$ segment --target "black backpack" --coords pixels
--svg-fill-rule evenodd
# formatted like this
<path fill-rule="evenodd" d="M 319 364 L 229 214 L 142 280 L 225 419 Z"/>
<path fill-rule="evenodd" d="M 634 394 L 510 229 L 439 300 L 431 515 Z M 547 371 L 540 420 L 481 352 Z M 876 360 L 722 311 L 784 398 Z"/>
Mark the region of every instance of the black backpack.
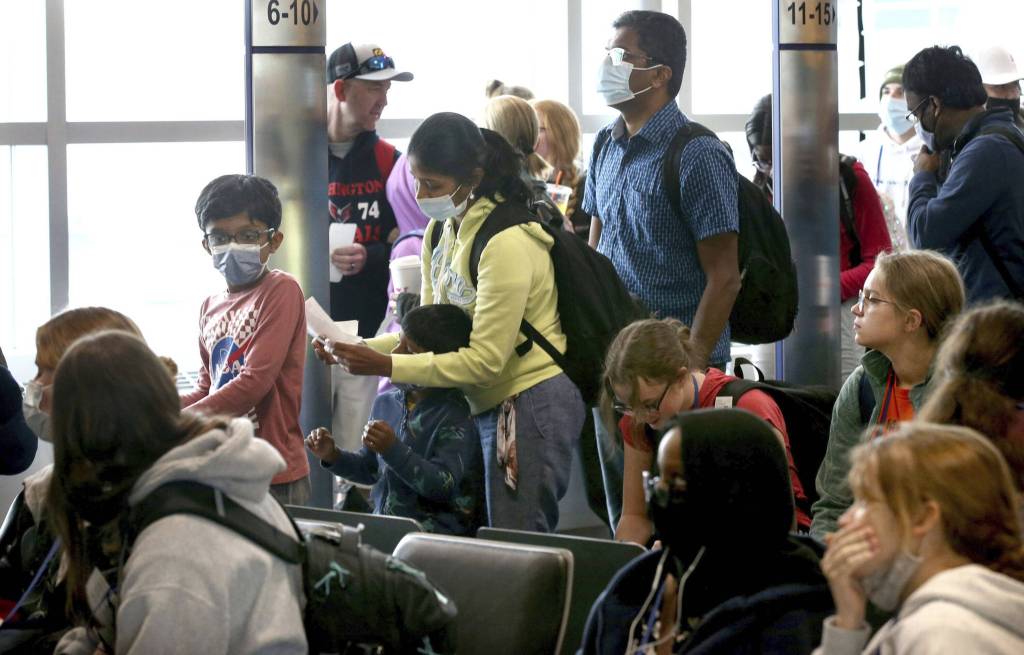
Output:
<path fill-rule="evenodd" d="M 730 315 L 731 341 L 752 344 L 769 343 L 784 339 L 792 331 L 798 307 L 798 290 L 795 264 L 792 259 L 788 235 L 782 218 L 765 196 L 754 184 L 736 172 L 739 227 L 738 260 L 742 284 Z M 679 162 L 683 148 L 693 139 L 704 136 L 719 138 L 713 131 L 696 122 L 689 122 L 680 128 L 670 143 L 662 163 L 662 185 L 666 192 L 671 206 L 678 216 L 683 217 L 679 186 Z M 607 130 L 600 133 L 594 149 L 595 161 L 610 134 Z"/>
<path fill-rule="evenodd" d="M 740 364 L 751 364 L 747 359 L 737 357 L 734 369 L 739 379 L 728 382 L 718 393 L 717 398 L 731 397 L 735 407 L 741 396 L 753 389 L 761 390 L 770 396 L 777 404 L 785 420 L 792 454 L 797 473 L 807 498 L 806 506 L 801 503 L 800 508 L 810 517 L 810 507 L 817 499 L 815 480 L 825 454 L 829 437 L 833 407 L 838 393 L 827 386 L 811 385 L 796 385 L 777 380 L 756 381 L 743 379 Z"/>
<path fill-rule="evenodd" d="M 443 595 L 422 573 L 396 558 L 361 544 L 358 530 L 339 525 L 304 532 L 292 523 L 299 538 L 284 533 L 247 510 L 217 489 L 197 482 L 176 481 L 162 485 L 133 508 L 130 523 L 132 531 L 129 542 L 150 524 L 163 517 L 183 513 L 199 516 L 226 527 L 287 562 L 302 565 L 304 590 L 307 600 L 304 621 L 310 652 L 351 653 L 454 653 L 453 623 L 457 612 L 454 602 Z"/>
<path fill-rule="evenodd" d="M 562 329 L 567 339 L 567 348 L 564 356 L 524 318 L 519 329 L 527 339 L 515 349 L 519 356 L 525 355 L 536 342 L 578 386 L 586 406 L 595 406 L 600 394 L 604 360 L 611 342 L 625 325 L 649 315 L 641 303 L 630 295 L 609 259 L 597 252 L 576 235 L 546 223 L 526 206 L 504 201 L 498 204 L 481 226 L 474 238 L 469 263 L 471 282 L 476 287 L 479 262 L 482 252 L 491 238 L 505 229 L 535 221 L 555 240 L 550 252 L 554 267 L 555 284 L 558 290 L 558 310 Z M 431 251 L 438 245 L 442 233 L 435 227 L 430 235 Z"/>
<path fill-rule="evenodd" d="M 840 209 L 839 213 L 842 226 L 851 242 L 849 257 L 850 267 L 858 266 L 862 261 L 861 246 L 855 224 L 855 213 L 853 200 L 857 189 L 857 180 L 853 165 L 857 162 L 856 158 L 845 155 L 840 155 Z"/>

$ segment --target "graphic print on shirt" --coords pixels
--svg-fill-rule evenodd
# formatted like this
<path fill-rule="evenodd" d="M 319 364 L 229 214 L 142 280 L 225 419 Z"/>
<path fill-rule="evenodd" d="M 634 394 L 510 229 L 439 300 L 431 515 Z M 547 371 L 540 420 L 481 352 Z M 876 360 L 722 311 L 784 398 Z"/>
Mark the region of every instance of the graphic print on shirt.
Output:
<path fill-rule="evenodd" d="M 209 354 L 208 369 L 210 377 L 210 392 L 221 389 L 239 376 L 244 369 L 252 335 L 255 331 L 260 312 L 259 308 L 250 308 L 245 311 L 229 311 L 215 323 L 204 326 L 203 338 Z M 260 426 L 254 407 L 247 412 L 247 417 L 252 421 L 255 432 L 259 434 Z"/>
<path fill-rule="evenodd" d="M 446 262 L 445 252 L 447 248 L 447 242 L 443 241 L 431 254 L 430 276 L 436 302 L 456 305 L 465 308 L 475 302 L 477 292 L 470 282 L 453 269 L 450 261 Z M 444 238 L 449 238 L 446 234 Z"/>

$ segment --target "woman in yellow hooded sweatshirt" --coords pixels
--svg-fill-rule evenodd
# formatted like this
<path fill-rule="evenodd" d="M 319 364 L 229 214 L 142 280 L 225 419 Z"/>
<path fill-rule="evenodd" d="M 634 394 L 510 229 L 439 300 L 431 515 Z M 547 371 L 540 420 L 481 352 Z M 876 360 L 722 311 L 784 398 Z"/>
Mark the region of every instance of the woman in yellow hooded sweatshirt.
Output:
<path fill-rule="evenodd" d="M 424 238 L 421 304 L 446 303 L 461 307 L 474 321 L 469 347 L 450 353 L 392 354 L 399 338 L 396 333 L 375 338 L 365 346 L 333 344 L 333 357 L 355 374 L 389 376 L 394 382 L 427 387 L 457 387 L 466 393 L 482 442 L 489 523 L 493 527 L 553 532 L 558 523 L 558 503 L 569 483 L 572 453 L 581 430 L 585 408 L 577 387 L 549 356 L 536 344 L 520 356 L 515 348 L 526 339 L 518 330 L 524 318 L 562 353 L 567 345 L 557 309 L 558 295 L 550 253 L 553 240 L 536 221 L 497 232 L 481 253 L 475 286 L 469 272 L 470 253 L 475 235 L 497 205 L 506 203 L 527 215 L 529 191 L 520 177 L 521 157 L 498 133 L 476 127 L 469 119 L 455 113 L 439 113 L 427 118 L 411 137 L 408 158 L 417 186 L 417 203 L 431 219 Z M 439 229 L 439 239 L 430 238 Z"/>

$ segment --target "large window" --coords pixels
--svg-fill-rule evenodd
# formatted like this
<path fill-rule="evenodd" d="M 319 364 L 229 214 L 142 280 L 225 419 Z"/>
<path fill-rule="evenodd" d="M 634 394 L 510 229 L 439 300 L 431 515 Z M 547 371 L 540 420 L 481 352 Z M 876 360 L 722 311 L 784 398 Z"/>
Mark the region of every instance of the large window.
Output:
<path fill-rule="evenodd" d="M 334 2 L 328 6 L 327 53 L 348 41 L 376 43 L 395 59 L 398 68 L 413 72 L 416 79 L 407 83 L 395 82 L 391 88 L 385 119 L 423 118 L 439 111 L 455 111 L 476 120 L 485 102 L 484 86 L 492 79 L 528 87 L 537 97 L 566 98 L 568 85 L 566 36 L 568 27 L 566 0 L 519 0 L 515 2 L 482 2 L 478 0 L 447 0 L 443 2 L 424 2 L 416 0 L 394 0 L 375 4 L 373 11 L 352 11 L 349 4 Z M 384 20 L 381 16 L 394 16 L 393 20 Z"/>
<path fill-rule="evenodd" d="M 2 4 L 0 23 L 0 123 L 46 121 L 46 81 L 45 3 L 41 1 L 28 2 L 6 2 Z"/>
<path fill-rule="evenodd" d="M 5 4 L 0 25 L 0 301 L 0 343 L 8 357 L 31 356 L 34 328 L 67 298 L 70 304 L 103 303 L 122 309 L 138 321 L 157 350 L 178 358 L 184 368 L 195 367 L 195 317 L 201 298 L 222 284 L 198 243 L 191 206 L 201 186 L 216 174 L 244 169 L 241 122 L 244 108 L 244 1 L 238 0 L 184 4 L 143 0 L 42 0 Z M 725 5 L 707 0 L 466 0 L 381 0 L 365 8 L 340 0 L 317 0 L 327 16 L 327 52 L 349 40 L 377 42 L 417 79 L 394 84 L 380 128 L 404 149 L 418 121 L 436 111 L 456 111 L 477 119 L 484 104 L 484 84 L 495 78 L 571 104 L 583 119 L 585 159 L 595 130 L 615 115 L 595 92 L 596 72 L 615 17 L 627 9 L 681 10 L 690 37 L 687 69 L 690 93 L 682 96 L 683 109 L 719 131 L 732 147 L 741 173 L 753 174 L 741 125 L 755 102 L 771 88 L 771 1 L 737 0 Z M 992 0 L 863 0 L 865 97 L 861 98 L 857 1 L 839 0 L 839 93 L 844 131 L 840 136 L 841 150 L 853 150 L 858 136 L 853 127 L 872 128 L 881 73 L 928 45 L 958 43 L 969 53 L 986 44 L 1004 43 L 1024 62 L 1019 26 L 1024 23 L 1024 3 Z M 48 98 L 65 102 L 48 107 Z"/>
<path fill-rule="evenodd" d="M 244 80 L 243 55 L 244 33 L 243 2 L 239 0 L 196 3 L 158 2 L 151 0 L 106 0 L 101 3 L 76 0 L 65 1 L 67 115 L 68 121 L 166 121 L 243 119 L 244 113 Z"/>
<path fill-rule="evenodd" d="M 201 235 L 194 213 L 195 200 L 205 184 L 221 173 L 244 171 L 244 150 L 241 143 L 151 143 L 75 145 L 68 148 L 69 244 L 70 259 L 69 282 L 71 306 L 100 305 L 114 307 L 133 318 L 157 353 L 173 357 L 184 371 L 199 368 L 197 319 L 203 298 L 224 288 L 224 283 L 201 244 Z"/>
<path fill-rule="evenodd" d="M 46 146 L 0 146 L 0 346 L 10 361 L 31 359 L 34 352 L 35 328 L 49 317 L 50 310 L 47 159 Z"/>

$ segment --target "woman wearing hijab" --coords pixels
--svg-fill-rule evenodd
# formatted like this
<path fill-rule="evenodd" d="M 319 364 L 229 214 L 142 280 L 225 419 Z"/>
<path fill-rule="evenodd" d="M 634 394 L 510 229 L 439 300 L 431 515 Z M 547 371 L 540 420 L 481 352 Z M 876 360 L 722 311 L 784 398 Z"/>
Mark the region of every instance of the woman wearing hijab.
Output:
<path fill-rule="evenodd" d="M 816 550 L 805 539 L 789 534 L 795 516 L 787 460 L 782 446 L 766 422 L 740 409 L 699 409 L 681 414 L 674 419 L 658 445 L 659 476 L 646 475 L 645 486 L 650 512 L 664 546 L 635 560 L 617 574 L 591 611 L 582 646 L 582 653 L 667 653 L 725 649 L 733 653 L 740 644 L 760 653 L 773 650 L 765 644 L 783 644 L 787 653 L 809 652 L 817 642 L 810 614 L 823 617 L 828 614 L 828 593 Z M 801 618 L 787 622 L 797 627 L 793 633 L 779 634 L 775 619 L 791 612 L 801 612 Z M 719 619 L 723 612 L 732 617 L 758 616 L 757 624 Z M 769 602 L 759 602 L 783 585 L 791 585 Z M 800 603 L 786 602 L 800 596 Z"/>

